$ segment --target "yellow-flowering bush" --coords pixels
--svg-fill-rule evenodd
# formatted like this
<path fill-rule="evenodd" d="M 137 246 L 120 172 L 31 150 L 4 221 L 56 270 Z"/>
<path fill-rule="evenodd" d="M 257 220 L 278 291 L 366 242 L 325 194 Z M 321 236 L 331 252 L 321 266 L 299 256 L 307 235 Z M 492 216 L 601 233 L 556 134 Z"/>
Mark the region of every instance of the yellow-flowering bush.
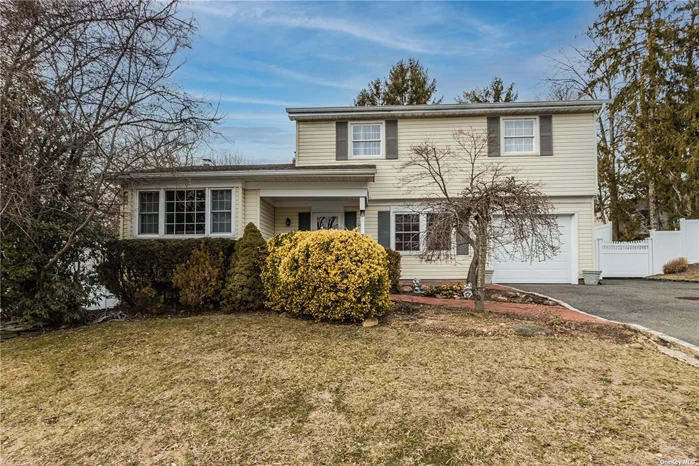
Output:
<path fill-rule="evenodd" d="M 386 250 L 368 236 L 353 231 L 331 230 L 289 233 L 276 236 L 268 241 L 267 247 L 269 252 L 262 274 L 268 307 L 279 312 L 285 311 L 295 315 L 309 315 L 318 320 L 357 320 L 384 315 L 390 308 L 389 290 L 390 286 Z"/>

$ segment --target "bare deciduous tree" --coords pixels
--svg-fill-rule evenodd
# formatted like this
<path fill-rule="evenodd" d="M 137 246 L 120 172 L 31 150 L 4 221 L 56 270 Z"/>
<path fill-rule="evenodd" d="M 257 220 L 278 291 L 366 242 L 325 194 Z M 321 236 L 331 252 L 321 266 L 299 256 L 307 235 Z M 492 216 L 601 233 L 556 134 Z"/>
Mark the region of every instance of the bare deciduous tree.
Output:
<path fill-rule="evenodd" d="M 489 250 L 498 257 L 519 258 L 523 260 L 546 259 L 553 257 L 558 251 L 560 234 L 549 198 L 542 193 L 539 184 L 518 177 L 518 173 L 505 163 L 487 157 L 488 135 L 485 130 L 470 128 L 453 131 L 454 146 L 427 141 L 411 147 L 409 159 L 400 167 L 404 174 L 401 181 L 417 197 L 422 198 L 417 209 L 428 214 L 427 226 L 420 239 L 423 245 L 422 259 L 429 261 L 453 259 L 456 249 L 452 244 L 464 241 L 473 248 L 473 256 L 467 277 L 475 292 L 477 309 L 483 311 L 485 295 L 485 271 Z"/>
<path fill-rule="evenodd" d="M 149 0 L 76 2 L 71 0 L 39 1 L 16 1 L 0 3 L 0 26 L 3 31 L 0 41 L 0 133 L 3 251 L 24 246 L 38 275 L 24 286 L 27 295 L 39 292 L 45 279 L 59 264 L 75 245 L 97 227 L 106 224 L 118 207 L 118 190 L 113 181 L 114 177 L 136 168 L 180 165 L 217 121 L 214 109 L 181 90 L 172 78 L 196 28 L 193 20 L 183 17 L 175 0 L 163 3 Z"/>

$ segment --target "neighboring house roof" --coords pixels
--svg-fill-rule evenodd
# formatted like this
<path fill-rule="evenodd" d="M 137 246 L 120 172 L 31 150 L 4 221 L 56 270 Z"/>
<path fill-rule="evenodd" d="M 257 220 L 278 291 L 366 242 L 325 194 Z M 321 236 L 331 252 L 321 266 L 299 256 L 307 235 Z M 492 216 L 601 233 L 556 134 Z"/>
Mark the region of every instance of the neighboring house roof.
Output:
<path fill-rule="evenodd" d="M 286 108 L 289 118 L 293 121 L 385 118 L 413 118 L 436 117 L 469 116 L 487 116 L 529 114 L 580 113 L 599 112 L 608 101 L 604 100 L 578 100 L 576 101 L 557 101 L 490 103 L 458 104 L 397 105 L 387 106 L 316 107 L 312 108 Z"/>
<path fill-rule="evenodd" d="M 119 177 L 122 180 L 170 179 L 185 178 L 209 178 L 230 177 L 256 181 L 345 181 L 349 179 L 356 181 L 372 181 L 376 172 L 376 165 L 366 164 L 341 164 L 310 166 L 296 166 L 292 164 L 263 164 L 259 165 L 234 165 L 218 166 L 214 165 L 177 167 L 166 169 L 156 169 L 136 170 Z"/>

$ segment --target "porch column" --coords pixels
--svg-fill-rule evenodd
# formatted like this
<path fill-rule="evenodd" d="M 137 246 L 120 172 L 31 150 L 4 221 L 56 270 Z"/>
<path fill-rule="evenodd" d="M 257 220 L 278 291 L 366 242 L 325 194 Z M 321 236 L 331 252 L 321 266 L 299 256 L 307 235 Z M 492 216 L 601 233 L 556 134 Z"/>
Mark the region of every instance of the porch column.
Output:
<path fill-rule="evenodd" d="M 359 199 L 360 203 L 359 210 L 360 208 L 360 232 L 361 234 L 365 234 L 365 207 L 366 201 L 364 197 L 360 197 Z"/>

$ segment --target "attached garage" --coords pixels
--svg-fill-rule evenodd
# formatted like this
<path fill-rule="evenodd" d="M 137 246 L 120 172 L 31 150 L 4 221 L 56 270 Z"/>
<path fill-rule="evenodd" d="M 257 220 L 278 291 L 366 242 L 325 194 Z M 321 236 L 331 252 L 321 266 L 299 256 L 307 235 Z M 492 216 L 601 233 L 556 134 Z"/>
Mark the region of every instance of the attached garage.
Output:
<path fill-rule="evenodd" d="M 505 284 L 530 283 L 571 283 L 575 284 L 578 282 L 577 269 L 576 236 L 574 232 L 574 225 L 575 217 L 571 215 L 558 215 L 557 219 L 561 235 L 560 251 L 555 257 L 545 260 L 533 260 L 510 257 L 507 253 L 494 254 L 493 265 L 494 273 L 492 282 Z"/>

